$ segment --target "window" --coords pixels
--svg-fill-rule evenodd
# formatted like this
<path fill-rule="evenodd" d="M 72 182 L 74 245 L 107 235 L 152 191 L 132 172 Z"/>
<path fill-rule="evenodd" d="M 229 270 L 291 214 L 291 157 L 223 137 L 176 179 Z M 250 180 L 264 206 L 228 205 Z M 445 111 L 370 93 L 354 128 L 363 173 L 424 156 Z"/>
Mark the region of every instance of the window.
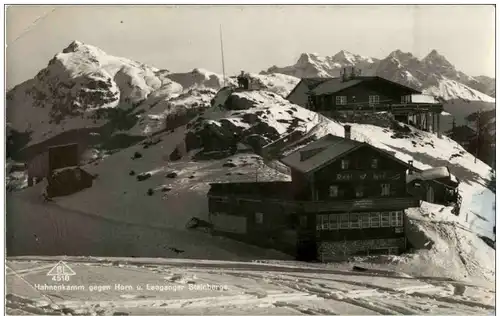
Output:
<path fill-rule="evenodd" d="M 389 196 L 390 194 L 390 184 L 381 184 L 381 196 Z"/>
<path fill-rule="evenodd" d="M 355 194 L 357 198 L 365 196 L 364 195 L 364 191 L 362 186 L 358 186 L 357 188 L 356 186 L 355 193 Z"/>
<path fill-rule="evenodd" d="M 263 213 L 255 213 L 255 222 L 258 224 L 263 224 Z"/>
<path fill-rule="evenodd" d="M 361 215 L 361 228 L 369 228 L 370 226 L 370 214 L 368 213 L 364 213 L 362 214 Z"/>
<path fill-rule="evenodd" d="M 342 159 L 341 162 L 341 169 L 344 170 L 348 169 L 349 167 L 349 160 L 345 159 Z"/>
<path fill-rule="evenodd" d="M 381 227 L 380 226 L 380 214 L 379 212 L 375 212 L 370 214 L 370 227 L 375 228 Z"/>
<path fill-rule="evenodd" d="M 342 229 L 349 229 L 349 214 L 340 214 L 340 223 L 339 228 Z"/>
<path fill-rule="evenodd" d="M 390 227 L 390 212 L 382 212 L 381 215 L 381 227 Z"/>
<path fill-rule="evenodd" d="M 391 211 L 390 218 L 390 223 L 391 227 L 395 227 L 398 226 L 397 223 L 397 212 L 393 211 L 392 213 Z"/>
<path fill-rule="evenodd" d="M 332 197 L 338 197 L 338 187 L 337 185 L 333 185 L 329 187 L 329 196 Z"/>
<path fill-rule="evenodd" d="M 329 217 L 329 229 L 331 230 L 335 230 L 339 229 L 338 216 L 335 214 L 330 214 Z"/>
<path fill-rule="evenodd" d="M 411 95 L 404 95 L 406 96 L 401 96 L 401 102 L 402 104 L 411 103 Z"/>
<path fill-rule="evenodd" d="M 371 163 L 371 168 L 374 169 L 378 168 L 378 159 L 376 158 L 372 158 Z"/>
<path fill-rule="evenodd" d="M 396 226 L 399 227 L 403 226 L 403 213 L 402 211 L 398 211 L 394 213 L 396 213 Z"/>
<path fill-rule="evenodd" d="M 379 104 L 379 102 L 380 100 L 378 95 L 370 95 L 369 98 L 369 105 L 374 105 Z"/>
<path fill-rule="evenodd" d="M 350 228 L 360 228 L 361 226 L 360 220 L 361 220 L 360 216 L 359 216 L 360 214 L 355 213 L 351 213 L 350 216 Z"/>
<path fill-rule="evenodd" d="M 347 97 L 345 96 L 336 96 L 336 105 L 346 105 L 347 103 Z"/>
<path fill-rule="evenodd" d="M 322 215 L 317 215 L 316 218 L 317 222 L 316 223 L 317 230 L 327 230 L 329 229 L 328 216 L 329 215 L 320 214 Z"/>
<path fill-rule="evenodd" d="M 304 227 L 303 228 L 307 227 L 307 216 L 303 215 L 304 216 L 300 216 L 299 221 L 299 223 L 300 227 Z"/>

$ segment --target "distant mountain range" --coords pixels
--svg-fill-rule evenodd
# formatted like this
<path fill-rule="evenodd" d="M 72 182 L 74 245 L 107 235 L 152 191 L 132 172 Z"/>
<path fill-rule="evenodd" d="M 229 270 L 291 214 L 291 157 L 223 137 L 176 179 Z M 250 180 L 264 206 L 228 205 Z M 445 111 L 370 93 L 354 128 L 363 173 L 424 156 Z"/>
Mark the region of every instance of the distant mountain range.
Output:
<path fill-rule="evenodd" d="M 70 130 L 99 128 L 106 124 L 113 126 L 117 113 L 114 109 L 120 109 L 129 115 L 131 121 L 137 121 L 133 128 L 135 134 L 145 135 L 164 125 L 165 118 L 173 114 L 211 106 L 210 101 L 222 86 L 236 83 L 235 77 L 228 77 L 198 68 L 185 73 L 174 73 L 125 58 L 110 55 L 94 46 L 75 41 L 51 59 L 46 67 L 33 78 L 13 87 L 7 94 L 7 121 L 11 129 L 29 135 L 30 144 L 39 142 Z M 434 51 L 420 61 L 409 53 L 404 53 L 398 50 L 381 60 L 365 57 L 342 51 L 331 57 L 320 57 L 314 54 L 302 54 L 295 65 L 280 68 L 274 66 L 258 74 L 249 74 L 260 89 L 285 97 L 303 77 L 338 77 L 342 68 L 354 66 L 362 70 L 364 74 L 381 76 L 424 91 L 450 101 L 447 107 L 460 108 L 464 117 L 482 106 L 487 109 L 494 107 L 494 79 L 483 76 L 474 78 L 456 70 L 444 57 Z"/>
<path fill-rule="evenodd" d="M 443 56 L 433 49 L 427 56 L 420 60 L 410 53 L 405 53 L 400 50 L 393 51 L 384 59 L 365 57 L 343 50 L 332 56 L 321 57 L 316 54 L 303 53 L 294 65 L 282 67 L 274 66 L 263 72 L 263 74 L 274 73 L 280 73 L 301 78 L 318 77 L 336 77 L 340 75 L 342 69 L 348 67 L 355 67 L 361 71 L 362 75 L 377 75 L 439 97 L 445 100 L 459 99 L 473 101 L 495 102 L 495 79 L 485 76 L 472 77 L 458 70 Z"/>

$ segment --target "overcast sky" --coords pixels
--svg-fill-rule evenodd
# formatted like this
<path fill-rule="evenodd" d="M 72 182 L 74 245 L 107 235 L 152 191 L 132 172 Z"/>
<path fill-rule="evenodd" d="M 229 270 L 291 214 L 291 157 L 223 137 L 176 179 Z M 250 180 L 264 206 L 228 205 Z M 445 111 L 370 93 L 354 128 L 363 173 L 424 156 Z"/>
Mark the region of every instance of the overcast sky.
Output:
<path fill-rule="evenodd" d="M 252 72 L 259 72 L 273 65 L 284 66 L 294 64 L 302 52 L 317 53 L 323 56 L 332 55 L 343 49 L 365 56 L 383 58 L 396 49 L 412 53 L 419 58 L 425 57 L 432 49 L 436 49 L 460 70 L 468 74 L 495 76 L 494 6 L 415 6 L 411 5 L 391 6 L 222 6 L 58 6 L 23 6 L 9 7 L 6 14 L 7 70 L 7 84 L 9 88 L 30 78 L 47 65 L 48 61 L 75 39 L 96 46 L 113 55 L 125 57 L 176 72 L 185 72 L 197 67 L 222 73 L 219 34 L 219 25 L 222 23 L 226 72 L 235 73 L 243 69 Z"/>

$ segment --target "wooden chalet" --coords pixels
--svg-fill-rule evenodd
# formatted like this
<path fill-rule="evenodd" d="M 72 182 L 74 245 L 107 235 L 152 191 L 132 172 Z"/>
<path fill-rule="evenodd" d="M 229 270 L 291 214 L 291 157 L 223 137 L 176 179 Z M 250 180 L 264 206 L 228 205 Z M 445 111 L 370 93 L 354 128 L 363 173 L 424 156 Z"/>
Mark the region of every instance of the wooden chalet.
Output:
<path fill-rule="evenodd" d="M 332 117 L 335 112 L 368 112 L 372 111 L 378 112 L 387 111 L 393 114 L 400 121 L 415 125 L 428 131 L 440 131 L 440 115 L 443 110 L 443 105 L 432 96 L 423 94 L 417 90 L 377 76 L 362 76 L 352 67 L 350 72 L 346 67 L 341 76 L 336 78 L 318 78 L 302 79 L 287 97 L 289 101 L 325 115 Z"/>
<path fill-rule="evenodd" d="M 352 254 L 387 253 L 398 253 L 407 249 L 404 226 L 404 209 L 419 206 L 419 200 L 409 194 L 406 189 L 406 176 L 409 165 L 390 154 L 373 146 L 350 139 L 350 126 L 346 126 L 346 138 L 328 135 L 281 159 L 292 171 L 292 181 L 273 183 L 236 183 L 212 184 L 208 194 L 210 219 L 215 234 L 221 234 L 262 245 L 271 246 L 295 255 L 298 259 L 328 261 L 342 259 Z"/>

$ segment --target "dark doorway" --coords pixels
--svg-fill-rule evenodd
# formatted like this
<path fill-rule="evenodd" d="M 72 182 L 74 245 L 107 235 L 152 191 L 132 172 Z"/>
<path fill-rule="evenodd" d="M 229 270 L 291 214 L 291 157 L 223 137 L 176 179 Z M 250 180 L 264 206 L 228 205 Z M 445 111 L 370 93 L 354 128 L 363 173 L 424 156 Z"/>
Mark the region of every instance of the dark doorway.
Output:
<path fill-rule="evenodd" d="M 300 261 L 304 261 L 309 262 L 317 261 L 317 245 L 315 241 L 313 240 L 302 240 L 298 242 L 297 247 L 297 254 L 296 259 Z"/>

